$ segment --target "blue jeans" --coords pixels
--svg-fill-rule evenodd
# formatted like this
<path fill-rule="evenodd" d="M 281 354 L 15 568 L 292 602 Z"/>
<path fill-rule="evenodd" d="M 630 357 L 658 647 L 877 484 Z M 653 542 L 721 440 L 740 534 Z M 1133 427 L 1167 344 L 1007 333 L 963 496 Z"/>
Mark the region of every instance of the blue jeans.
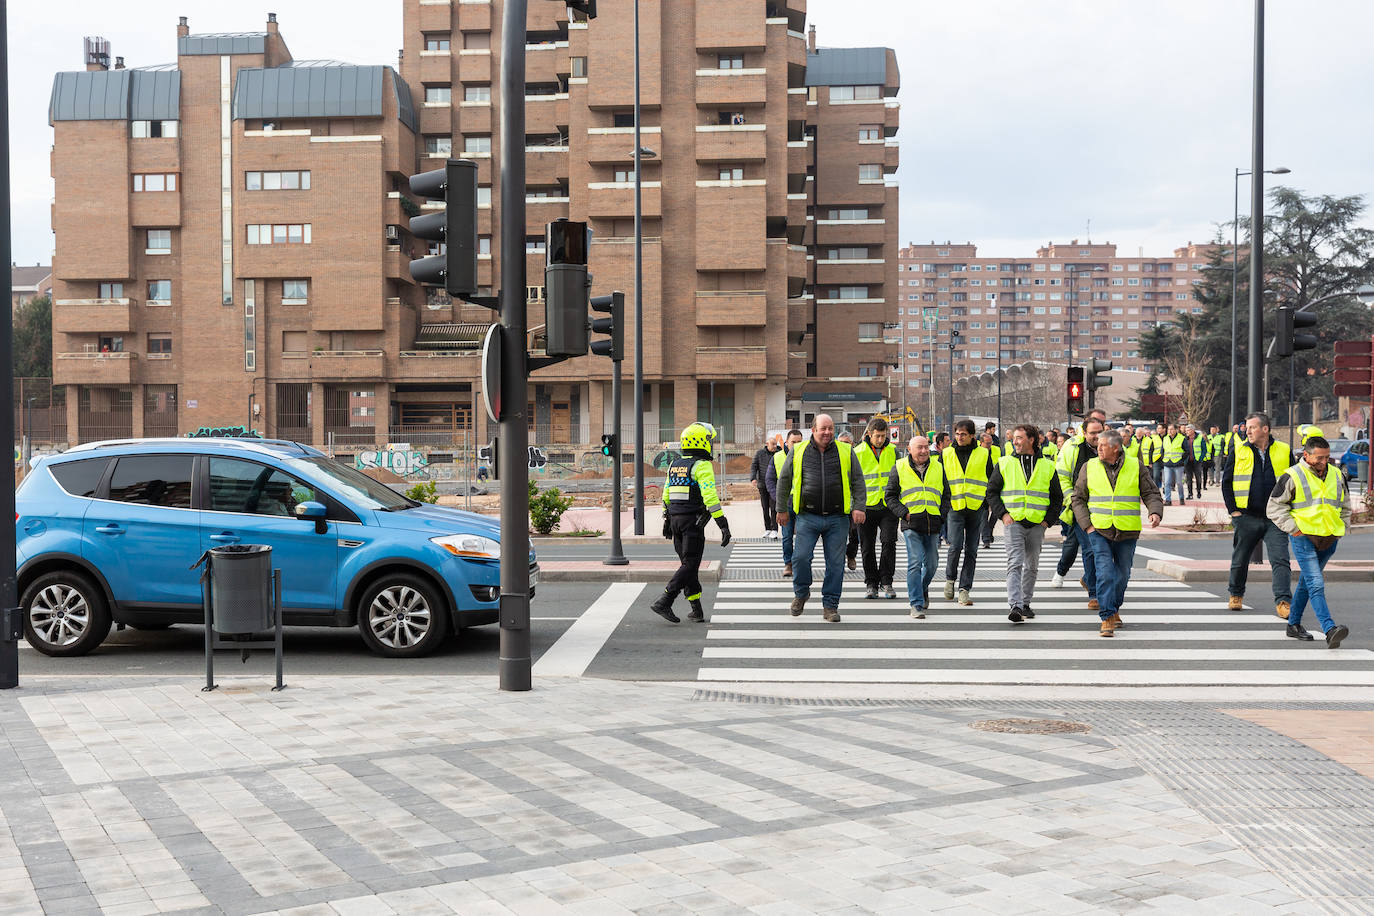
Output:
<path fill-rule="evenodd" d="M 1300 625 L 1304 611 L 1309 601 L 1323 632 L 1328 631 L 1334 624 L 1325 598 L 1323 569 L 1337 548 L 1338 541 L 1325 550 L 1318 551 L 1313 543 L 1304 536 L 1297 537 L 1289 535 L 1289 546 L 1291 554 L 1298 563 L 1300 572 L 1299 583 L 1294 592 L 1288 623 L 1293 626 Z"/>
<path fill-rule="evenodd" d="M 1083 564 L 1084 572 L 1083 579 L 1090 597 L 1094 596 L 1097 577 L 1095 567 L 1087 541 L 1087 536 L 1075 521 L 1062 526 L 1063 539 L 1060 558 L 1056 568 L 1057 575 L 1064 576 L 1068 574 L 1079 554 L 1081 548 L 1083 556 Z"/>
<path fill-rule="evenodd" d="M 937 571 L 939 546 L 939 533 L 923 534 L 906 529 L 903 534 L 907 552 L 907 587 L 909 603 L 912 607 L 925 609 L 926 605 L 925 597 L 928 593 L 930 585 Z"/>
<path fill-rule="evenodd" d="M 793 556 L 794 526 L 794 516 L 787 514 L 788 521 L 779 526 L 782 549 L 782 556 L 784 565 L 791 565 Z"/>
<path fill-rule="evenodd" d="M 817 538 L 822 539 L 825 562 L 825 568 L 822 586 L 822 603 L 825 608 L 838 609 L 842 588 L 845 565 L 845 552 L 851 525 L 849 514 L 841 514 L 825 516 L 804 512 L 795 518 L 794 527 L 793 565 L 794 596 L 808 599 L 813 579 L 811 565 Z"/>
<path fill-rule="evenodd" d="M 1095 567 L 1096 581 L 1094 596 L 1099 604 L 1099 617 L 1104 620 L 1119 612 L 1130 578 L 1137 541 L 1133 539 L 1112 541 L 1096 531 L 1087 534 L 1087 547 Z"/>
<path fill-rule="evenodd" d="M 1171 502 L 1171 491 L 1176 490 L 1178 499 L 1181 504 L 1184 499 L 1183 483 L 1184 479 L 1184 467 L 1163 466 L 1163 481 L 1161 489 L 1166 502 Z"/>

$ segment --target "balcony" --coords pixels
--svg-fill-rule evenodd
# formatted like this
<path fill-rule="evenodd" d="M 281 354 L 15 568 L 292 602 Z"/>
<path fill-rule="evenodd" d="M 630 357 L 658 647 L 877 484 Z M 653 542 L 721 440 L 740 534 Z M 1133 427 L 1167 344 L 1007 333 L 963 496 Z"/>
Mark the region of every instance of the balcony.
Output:
<path fill-rule="evenodd" d="M 488 102 L 475 103 L 460 103 L 458 111 L 458 122 L 462 133 L 469 134 L 493 134 L 493 112 L 492 104 Z"/>
<path fill-rule="evenodd" d="M 450 135 L 453 131 L 453 125 L 452 120 L 453 110 L 451 106 L 446 105 L 433 107 L 425 106 L 420 108 L 419 115 L 421 133 L 428 135 Z"/>
<path fill-rule="evenodd" d="M 766 156 L 766 124 L 747 124 L 735 125 L 697 125 L 696 130 L 696 158 L 700 161 L 712 162 L 725 161 L 746 161 L 763 160 Z"/>
<path fill-rule="evenodd" d="M 473 50 L 459 50 L 459 81 L 463 83 L 490 83 L 492 79 L 492 68 L 490 51 L 485 49 Z"/>
<path fill-rule="evenodd" d="M 129 224 L 133 227 L 173 227 L 181 225 L 180 193 L 176 191 L 134 193 L 130 195 L 129 214 Z"/>
<path fill-rule="evenodd" d="M 549 186 L 566 182 L 569 176 L 570 162 L 567 147 L 543 146 L 545 147 L 526 147 L 526 186 Z"/>
<path fill-rule="evenodd" d="M 450 0 L 419 0 L 418 30 L 422 32 L 431 31 L 450 31 L 454 27 L 452 5 Z M 465 20 L 468 14 L 464 11 Z"/>
<path fill-rule="evenodd" d="M 128 385 L 136 380 L 136 362 L 138 354 L 129 352 L 94 353 L 79 352 L 63 352 L 55 354 L 54 369 L 54 384 L 99 385 Z"/>
<path fill-rule="evenodd" d="M 805 141 L 789 141 L 787 152 L 787 166 L 789 175 L 805 175 L 811 163 L 812 151 L 809 143 Z"/>
<path fill-rule="evenodd" d="M 567 218 L 569 214 L 570 197 L 526 197 L 526 212 L 527 234 L 534 235 L 542 235 L 546 224 L 560 218 Z"/>
<path fill-rule="evenodd" d="M 767 348 L 763 346 L 738 346 L 734 347 L 696 347 L 696 375 L 699 379 L 707 377 L 746 377 L 763 378 L 766 374 Z"/>
<path fill-rule="evenodd" d="M 54 333 L 78 334 L 83 333 L 125 333 L 133 330 L 133 314 L 138 302 L 127 298 L 112 299 L 55 299 L 52 317 L 52 329 Z"/>
<path fill-rule="evenodd" d="M 696 73 L 696 101 L 698 106 L 738 105 L 743 106 L 762 106 L 766 100 L 766 70 L 762 69 L 698 69 Z"/>
<path fill-rule="evenodd" d="M 530 134 L 544 134 L 567 133 L 566 128 L 569 123 L 569 102 L 567 94 L 529 96 L 525 97 L 526 121 L 526 132 Z"/>
<path fill-rule="evenodd" d="M 765 290 L 698 291 L 696 293 L 696 324 L 701 327 L 718 326 L 761 326 L 767 323 L 767 298 Z"/>
<path fill-rule="evenodd" d="M 632 217 L 634 213 L 634 182 L 595 182 L 588 185 L 588 216 L 605 218 Z M 661 181 L 644 181 L 641 186 L 642 214 L 647 217 L 657 217 L 662 215 L 661 204 Z"/>
<path fill-rule="evenodd" d="M 381 349 L 371 350 L 315 350 L 311 355 L 312 377 L 317 380 L 377 380 L 385 377 L 384 353 Z"/>
<path fill-rule="evenodd" d="M 696 269 L 712 271 L 762 270 L 766 268 L 766 223 L 765 219 L 766 187 L 760 186 L 731 187 L 698 187 L 696 194 L 696 220 L 699 227 L 715 227 L 715 231 L 698 234 Z"/>
<path fill-rule="evenodd" d="M 846 285 L 857 284 L 869 285 L 883 282 L 885 275 L 885 261 L 878 259 L 864 259 L 834 260 L 818 259 L 815 263 L 817 267 L 816 283 L 821 284 Z"/>
<path fill-rule="evenodd" d="M 480 376 L 481 360 L 481 350 L 404 350 L 399 352 L 393 363 L 394 368 L 388 376 L 391 381 L 471 380 Z"/>
<path fill-rule="evenodd" d="M 697 0 L 695 7 L 696 17 L 695 30 L 697 45 L 701 48 L 751 48 L 764 47 L 766 43 L 765 0 Z"/>
<path fill-rule="evenodd" d="M 448 84 L 452 82 L 452 68 L 453 56 L 451 51 L 421 51 L 419 67 L 421 84 L 432 84 L 437 85 Z M 424 96 L 422 90 L 419 95 Z"/>
<path fill-rule="evenodd" d="M 585 148 L 587 161 L 594 164 L 607 163 L 629 163 L 633 161 L 634 140 L 633 128 L 613 128 L 589 128 Z M 641 144 L 651 148 L 661 148 L 660 127 L 641 127 Z"/>

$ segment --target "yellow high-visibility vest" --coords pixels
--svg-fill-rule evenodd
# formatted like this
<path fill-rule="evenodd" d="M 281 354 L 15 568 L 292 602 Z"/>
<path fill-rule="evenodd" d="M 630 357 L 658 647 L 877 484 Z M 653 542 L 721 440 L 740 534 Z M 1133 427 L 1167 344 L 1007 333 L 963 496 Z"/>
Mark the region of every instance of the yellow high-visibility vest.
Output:
<path fill-rule="evenodd" d="M 850 473 L 851 458 L 853 447 L 847 443 L 837 441 L 833 443 L 839 450 L 843 498 L 843 510 L 848 515 L 852 510 L 852 503 Z M 811 440 L 807 440 L 800 443 L 793 451 L 792 496 L 793 512 L 794 518 L 801 513 L 801 491 L 803 455 Z"/>
<path fill-rule="evenodd" d="M 1105 465 L 1100 458 L 1094 458 L 1087 463 L 1086 468 L 1090 522 L 1094 528 L 1114 528 L 1120 531 L 1139 531 L 1143 528 L 1140 511 L 1139 464 L 1135 459 L 1124 458 L 1114 486 L 1110 485 Z"/>
<path fill-rule="evenodd" d="M 1255 466 L 1255 456 L 1253 448 L 1237 446 L 1232 485 L 1232 490 L 1236 507 L 1240 509 L 1247 508 L 1250 487 Z M 1269 461 L 1273 462 L 1276 478 L 1290 467 L 1292 455 L 1287 446 L 1272 440 L 1268 450 Z"/>
<path fill-rule="evenodd" d="M 1044 457 L 1036 459 L 1029 482 L 1025 476 L 1019 456 L 1009 455 L 999 461 L 998 466 L 1003 480 L 1002 501 L 1009 515 L 1016 521 L 1043 522 L 1049 507 L 1051 498 L 1051 485 L 1056 473 L 1055 465 Z"/>
<path fill-rule="evenodd" d="M 942 454 L 942 466 L 951 490 L 952 508 L 956 510 L 976 509 L 982 506 L 987 489 L 991 459 L 989 451 L 980 445 L 974 447 L 968 459 L 968 468 L 961 467 L 953 446 L 947 447 Z"/>
<path fill-rule="evenodd" d="M 930 460 L 923 478 L 912 466 L 910 460 L 903 459 L 897 466 L 900 488 L 900 501 L 910 512 L 917 513 L 924 512 L 938 517 L 944 488 L 944 474 L 939 462 Z"/>
<path fill-rule="evenodd" d="M 1343 499 L 1342 494 L 1343 476 L 1339 469 L 1329 467 L 1324 481 L 1309 469 L 1305 462 L 1300 462 L 1284 472 L 1294 478 L 1295 490 L 1291 508 L 1292 517 L 1304 535 L 1323 536 L 1344 536 L 1346 529 L 1342 516 Z"/>
<path fill-rule="evenodd" d="M 866 440 L 853 449 L 864 475 L 867 494 L 866 506 L 878 506 L 883 504 L 885 484 L 889 473 L 895 465 L 897 460 L 896 448 L 890 442 L 875 456 L 871 444 Z"/>

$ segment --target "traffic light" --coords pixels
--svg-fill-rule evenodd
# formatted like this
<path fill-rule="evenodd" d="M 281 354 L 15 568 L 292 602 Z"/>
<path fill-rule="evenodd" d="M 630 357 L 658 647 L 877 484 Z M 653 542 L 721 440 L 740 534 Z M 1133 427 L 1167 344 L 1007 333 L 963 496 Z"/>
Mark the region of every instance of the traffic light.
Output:
<path fill-rule="evenodd" d="M 411 275 L 418 284 L 441 286 L 452 296 L 469 297 L 477 292 L 477 164 L 468 160 L 447 159 L 446 167 L 410 177 L 410 192 L 421 198 L 443 200 L 443 211 L 411 218 L 409 225 L 410 231 L 416 238 L 440 242 L 446 247 L 443 253 L 410 261 Z"/>
<path fill-rule="evenodd" d="M 587 19 L 595 19 L 597 14 L 596 7 L 597 0 L 566 0 L 566 4 L 569 9 L 578 11 L 586 15 Z"/>
<path fill-rule="evenodd" d="M 601 437 L 601 455 L 608 457 L 613 457 L 617 446 L 617 438 L 616 434 L 603 434 Z"/>
<path fill-rule="evenodd" d="M 585 355 L 588 351 L 588 300 L 591 278 L 588 272 L 588 252 L 590 245 L 590 233 L 586 223 L 560 218 L 546 225 L 546 266 L 545 270 L 546 352 L 551 357 L 571 357 Z"/>
<path fill-rule="evenodd" d="M 1104 374 L 1113 370 L 1113 364 L 1111 360 L 1091 359 L 1087 365 L 1085 383 L 1086 390 L 1090 393 L 1102 388 L 1110 386 L 1113 382 L 1112 376 Z"/>
<path fill-rule="evenodd" d="M 1281 357 L 1292 356 L 1296 350 L 1314 349 L 1317 345 L 1316 335 L 1296 333 L 1298 329 L 1312 327 L 1317 324 L 1318 317 L 1314 314 L 1297 310 L 1290 306 L 1280 306 L 1277 311 L 1277 321 L 1275 343 L 1275 355 Z"/>
<path fill-rule="evenodd" d="M 606 313 L 611 317 L 592 319 L 591 330 L 596 333 L 609 335 L 607 339 L 593 340 L 590 345 L 591 352 L 607 357 L 616 362 L 622 361 L 624 357 L 624 293 L 617 291 L 610 295 L 593 297 L 589 300 L 591 309 L 596 312 Z"/>
<path fill-rule="evenodd" d="M 1068 366 L 1067 371 L 1067 413 L 1071 416 L 1079 416 L 1085 413 L 1085 403 L 1084 368 L 1079 366 Z"/>

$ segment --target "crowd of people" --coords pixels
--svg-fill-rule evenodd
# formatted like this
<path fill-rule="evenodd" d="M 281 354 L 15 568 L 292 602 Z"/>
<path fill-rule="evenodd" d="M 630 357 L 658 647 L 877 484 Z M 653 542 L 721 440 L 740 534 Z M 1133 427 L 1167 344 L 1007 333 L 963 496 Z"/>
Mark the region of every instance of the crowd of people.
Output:
<path fill-rule="evenodd" d="M 1008 619 L 1013 625 L 1032 620 L 1039 561 L 1048 529 L 1059 525 L 1062 543 L 1051 587 L 1060 590 L 1080 557 L 1087 610 L 1097 613 L 1099 636 L 1112 637 L 1125 626 L 1121 614 L 1131 577 L 1137 541 L 1145 527 L 1159 527 L 1167 506 L 1201 498 L 1204 489 L 1218 487 L 1234 530 L 1228 609 L 1242 611 L 1251 555 L 1262 541 L 1270 561 L 1275 610 L 1293 639 L 1314 640 L 1301 624 L 1309 603 L 1330 647 L 1337 648 L 1349 629 L 1333 621 L 1325 596 L 1323 571 L 1348 527 L 1352 505 L 1345 476 L 1329 466 L 1329 444 L 1316 427 L 1305 428 L 1299 456 L 1271 436 L 1268 416 L 1255 412 L 1225 434 L 1213 425 L 1207 433 L 1189 424 L 1109 428 L 1105 411 L 1093 410 L 1077 429 L 1039 431 L 1033 424 L 1018 424 L 1005 444 L 990 421 L 981 432 L 966 418 L 955 423 L 952 432 L 916 434 L 899 449 L 884 418 L 870 420 L 858 445 L 825 414 L 816 415 L 808 438 L 797 428 L 757 452 L 749 479 L 758 485 L 767 538 L 782 541 L 782 575 L 792 581 L 791 615 L 800 617 L 812 595 L 812 563 L 818 540 L 823 554 L 822 619 L 837 623 L 844 574 L 862 553 L 865 599 L 895 599 L 896 541 L 899 532 L 907 546 L 906 595 L 911 618 L 924 620 L 931 609 L 930 587 L 939 571 L 939 548 L 945 544 L 943 600 L 972 607 L 978 553 L 992 544 L 999 527 L 1005 543 Z M 673 623 L 672 602 L 685 592 L 693 620 L 705 621 L 697 572 L 705 545 L 703 529 L 713 517 L 721 527 L 723 546 L 731 538 L 717 495 L 711 461 L 715 429 L 696 422 L 682 432 L 683 456 L 670 467 L 664 493 L 664 537 L 673 539 L 682 565 L 651 609 Z M 1290 590 L 1290 553 L 1300 565 L 1299 587 Z"/>

